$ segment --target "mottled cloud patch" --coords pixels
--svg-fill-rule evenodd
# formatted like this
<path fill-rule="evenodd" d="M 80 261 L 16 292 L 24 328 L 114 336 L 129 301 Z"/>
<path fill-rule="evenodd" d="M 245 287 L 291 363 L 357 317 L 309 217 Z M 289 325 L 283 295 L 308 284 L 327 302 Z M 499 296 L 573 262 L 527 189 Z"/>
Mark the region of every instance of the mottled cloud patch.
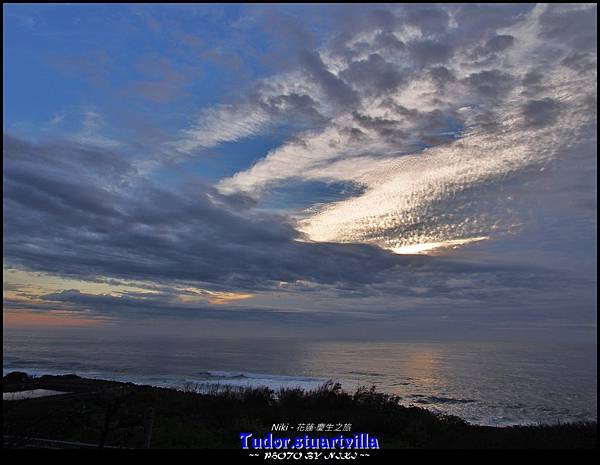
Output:
<path fill-rule="evenodd" d="M 303 221 L 301 229 L 316 241 L 364 242 L 392 249 L 420 243 L 434 243 L 503 234 L 523 219 L 498 193 L 516 179 L 531 175 L 531 171 L 563 155 L 582 137 L 587 138 L 589 125 L 595 123 L 595 114 L 584 110 L 596 95 L 596 71 L 580 72 L 572 68 L 579 59 L 575 36 L 588 37 L 596 32 L 594 24 L 586 19 L 580 31 L 569 30 L 570 41 L 548 35 L 548 30 L 558 16 L 565 22 L 573 21 L 587 8 L 590 16 L 596 8 L 579 6 L 558 8 L 540 5 L 520 11 L 512 7 L 451 7 L 446 10 L 427 8 L 396 12 L 395 20 L 386 26 L 387 42 L 403 46 L 381 47 L 382 28 L 376 34 L 358 31 L 359 43 L 347 31 L 320 51 L 332 73 L 345 82 L 336 89 L 353 88 L 359 100 L 345 99 L 340 111 L 323 127 L 306 133 L 269 153 L 250 168 L 218 183 L 222 193 L 242 192 L 259 199 L 271 190 L 296 181 L 350 182 L 362 187 L 362 193 L 354 198 L 317 206 Z M 346 50 L 338 60 L 342 40 Z"/>

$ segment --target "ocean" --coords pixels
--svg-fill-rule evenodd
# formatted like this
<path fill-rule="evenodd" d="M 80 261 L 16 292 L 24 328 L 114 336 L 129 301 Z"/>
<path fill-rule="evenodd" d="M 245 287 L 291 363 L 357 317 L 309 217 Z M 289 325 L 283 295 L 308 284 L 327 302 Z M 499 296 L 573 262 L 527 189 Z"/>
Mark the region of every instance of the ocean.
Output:
<path fill-rule="evenodd" d="M 550 423 L 597 419 L 596 344 L 567 344 L 488 342 L 380 341 L 342 340 L 235 339 L 153 338 L 141 340 L 69 335 L 32 335 L 26 331 L 4 330 L 3 372 L 24 371 L 34 375 L 75 373 L 84 376 L 179 388 L 192 385 L 222 385 L 314 388 L 329 380 L 340 382 L 345 389 L 375 385 L 377 390 L 398 395 L 404 405 L 416 405 L 440 412 L 459 416 L 472 423 L 487 425 Z"/>

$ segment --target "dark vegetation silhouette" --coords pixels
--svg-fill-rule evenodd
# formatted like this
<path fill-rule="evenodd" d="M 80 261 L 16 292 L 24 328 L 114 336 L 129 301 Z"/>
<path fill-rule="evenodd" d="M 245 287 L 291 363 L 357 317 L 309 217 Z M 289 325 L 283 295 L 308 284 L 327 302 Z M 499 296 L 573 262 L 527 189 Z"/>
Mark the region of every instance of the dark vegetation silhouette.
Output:
<path fill-rule="evenodd" d="M 472 425 L 457 417 L 434 413 L 421 407 L 401 405 L 399 397 L 363 387 L 352 393 L 344 391 L 339 384 L 330 382 L 310 392 L 297 387 L 274 390 L 266 388 L 236 388 L 228 386 L 189 384 L 178 390 L 116 382 L 81 378 L 75 375 L 30 377 L 23 373 L 11 373 L 3 378 L 3 392 L 36 389 L 50 389 L 69 393 L 50 397 L 3 402 L 4 447 L 49 447 L 32 438 L 39 438 L 90 444 L 89 447 L 216 448 L 240 449 L 239 432 L 252 432 L 256 438 L 272 431 L 273 424 L 286 423 L 292 426 L 309 423 L 352 424 L 351 434 L 364 431 L 378 438 L 382 449 L 399 448 L 595 448 L 597 443 L 597 426 L 595 422 L 504 427 L 491 427 Z M 280 436 L 339 436 L 340 432 L 304 432 L 288 431 L 273 433 Z M 55 447 L 70 447 L 54 443 Z"/>

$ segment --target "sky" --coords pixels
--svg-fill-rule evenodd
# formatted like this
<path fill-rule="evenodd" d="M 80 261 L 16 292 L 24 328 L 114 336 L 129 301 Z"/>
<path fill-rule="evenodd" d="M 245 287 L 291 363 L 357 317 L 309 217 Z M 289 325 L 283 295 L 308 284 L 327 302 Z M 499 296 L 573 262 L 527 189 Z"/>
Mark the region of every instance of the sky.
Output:
<path fill-rule="evenodd" d="M 70 328 L 128 334 L 249 335 L 311 337 L 560 339 L 596 341 L 597 5 L 471 4 L 187 5 L 96 5 L 4 4 L 3 261 L 3 327 L 59 331 Z"/>

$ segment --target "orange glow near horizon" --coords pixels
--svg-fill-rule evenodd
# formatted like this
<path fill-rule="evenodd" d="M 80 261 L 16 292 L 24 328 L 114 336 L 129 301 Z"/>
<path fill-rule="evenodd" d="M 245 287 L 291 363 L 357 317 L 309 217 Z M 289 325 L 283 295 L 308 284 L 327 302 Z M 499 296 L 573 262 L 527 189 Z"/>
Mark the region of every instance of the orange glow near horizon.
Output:
<path fill-rule="evenodd" d="M 210 304 L 219 305 L 224 305 L 235 301 L 249 299 L 256 296 L 253 294 L 247 293 L 225 292 L 211 292 L 212 297 L 209 301 Z"/>
<path fill-rule="evenodd" d="M 42 313 L 25 310 L 9 311 L 3 309 L 3 326 L 8 327 L 82 327 L 98 326 L 104 323 L 105 319 L 92 318 L 81 316 L 75 316 L 69 312 L 46 312 Z"/>

